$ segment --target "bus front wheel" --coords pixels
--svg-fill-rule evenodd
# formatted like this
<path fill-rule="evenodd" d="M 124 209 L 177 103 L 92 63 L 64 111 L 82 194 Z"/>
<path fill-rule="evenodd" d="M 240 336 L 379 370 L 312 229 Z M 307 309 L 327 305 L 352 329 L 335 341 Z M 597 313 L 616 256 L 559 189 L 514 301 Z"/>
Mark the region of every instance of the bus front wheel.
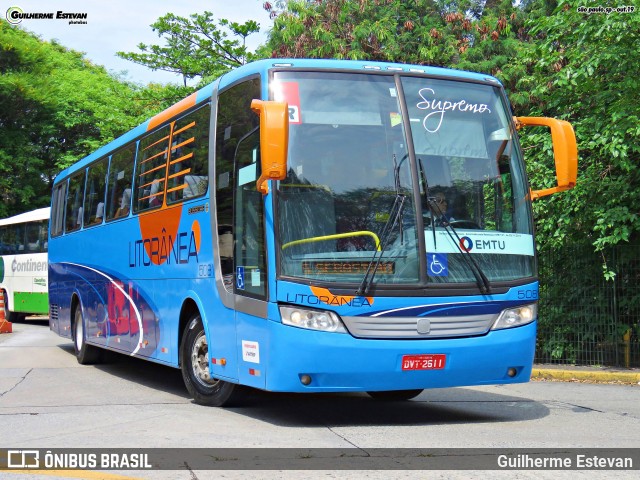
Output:
<path fill-rule="evenodd" d="M 413 390 L 407 390 L 385 391 L 373 391 L 367 392 L 369 396 L 376 400 L 387 401 L 403 401 L 412 399 L 416 397 L 422 393 L 423 389 L 415 389 Z"/>
<path fill-rule="evenodd" d="M 87 344 L 81 306 L 78 304 L 75 309 L 73 327 L 72 333 L 75 353 L 78 363 L 85 365 L 99 363 L 101 359 L 102 351 L 100 348 Z"/>
<path fill-rule="evenodd" d="M 215 378 L 211 375 L 209 365 L 208 344 L 200 314 L 195 314 L 188 321 L 183 334 L 180 351 L 181 365 L 181 370 L 185 386 L 196 402 L 201 405 L 218 407 L 227 406 L 237 401 L 241 395 L 241 386 Z"/>

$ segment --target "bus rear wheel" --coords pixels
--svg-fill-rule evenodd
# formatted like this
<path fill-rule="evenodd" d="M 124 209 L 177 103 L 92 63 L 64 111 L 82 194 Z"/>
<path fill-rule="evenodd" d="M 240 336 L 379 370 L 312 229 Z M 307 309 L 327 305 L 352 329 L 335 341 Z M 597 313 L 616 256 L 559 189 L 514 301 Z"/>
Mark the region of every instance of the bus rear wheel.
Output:
<path fill-rule="evenodd" d="M 5 317 L 6 321 L 11 322 L 16 322 L 24 319 L 24 315 L 18 314 L 20 313 L 10 311 L 8 303 L 8 296 L 6 290 L 1 290 L 0 294 L 2 294 L 4 298 L 4 309 Z"/>
<path fill-rule="evenodd" d="M 412 399 L 416 397 L 422 393 L 424 389 L 415 389 L 411 390 L 382 391 L 372 391 L 366 392 L 369 396 L 376 400 L 387 401 L 403 401 Z"/>
<path fill-rule="evenodd" d="M 87 344 L 81 306 L 77 305 L 75 309 L 72 333 L 75 353 L 78 363 L 85 365 L 99 363 L 102 357 L 102 351 L 100 348 Z"/>
<path fill-rule="evenodd" d="M 201 405 L 218 407 L 227 406 L 237 402 L 242 397 L 242 387 L 233 383 L 214 378 L 210 373 L 209 364 L 208 344 L 200 314 L 195 314 L 188 321 L 183 334 L 180 352 L 182 376 L 186 387 L 196 403 Z"/>

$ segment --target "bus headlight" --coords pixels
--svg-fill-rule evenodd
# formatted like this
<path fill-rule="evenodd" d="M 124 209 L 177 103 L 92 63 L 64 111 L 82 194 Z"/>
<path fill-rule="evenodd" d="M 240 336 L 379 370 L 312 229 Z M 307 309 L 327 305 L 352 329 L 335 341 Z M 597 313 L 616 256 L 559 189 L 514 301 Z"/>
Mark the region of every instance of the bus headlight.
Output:
<path fill-rule="evenodd" d="M 537 317 L 537 303 L 527 305 L 503 310 L 491 329 L 495 330 L 516 327 L 528 324 L 535 320 Z"/>
<path fill-rule="evenodd" d="M 283 324 L 306 329 L 330 332 L 347 333 L 338 315 L 331 311 L 315 310 L 303 308 L 287 306 L 279 306 Z"/>

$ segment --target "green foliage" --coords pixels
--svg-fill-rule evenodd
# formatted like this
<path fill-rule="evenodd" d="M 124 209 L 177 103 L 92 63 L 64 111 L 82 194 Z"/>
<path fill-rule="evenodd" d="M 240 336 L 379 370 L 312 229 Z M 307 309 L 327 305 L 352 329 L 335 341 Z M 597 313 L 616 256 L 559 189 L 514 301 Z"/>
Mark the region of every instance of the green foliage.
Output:
<path fill-rule="evenodd" d="M 272 56 L 285 57 L 339 58 L 343 59 L 388 61 L 445 66 L 477 67 L 479 60 L 490 62 L 484 65 L 484 71 L 494 71 L 501 60 L 492 54 L 511 52 L 513 45 L 498 40 L 515 37 L 516 28 L 510 23 L 518 18 L 509 16 L 514 10 L 509 0 L 486 2 L 477 1 L 417 0 L 409 2 L 398 0 L 326 0 L 322 1 L 291 1 L 278 13 L 267 45 L 272 49 Z"/>
<path fill-rule="evenodd" d="M 214 79 L 233 68 L 241 65 L 255 57 L 247 49 L 245 42 L 248 36 L 259 31 L 259 24 L 251 20 L 242 24 L 222 19 L 217 22 L 211 12 L 206 11 L 201 14 L 192 14 L 187 18 L 169 13 L 160 18 L 150 26 L 165 40 L 165 46 L 138 44 L 141 53 L 129 52 L 118 52 L 117 56 L 148 67 L 154 70 L 162 70 L 182 75 L 185 87 L 188 79 L 199 77 L 203 79 Z M 229 34 L 239 38 L 230 40 Z"/>
<path fill-rule="evenodd" d="M 0 22 L 0 196 L 0 217 L 6 216 L 49 204 L 51 182 L 57 172 L 130 128 L 141 119 L 140 113 L 132 99 L 138 88 L 109 75 L 104 68 L 93 65 L 78 52 L 70 51 L 56 43 L 43 42 L 35 36 L 5 22 Z"/>
<path fill-rule="evenodd" d="M 535 204 L 539 232 L 553 235 L 554 240 L 547 246 L 557 248 L 568 239 L 586 239 L 599 251 L 607 246 L 640 239 L 640 144 L 637 140 L 640 133 L 640 99 L 636 94 L 640 89 L 640 80 L 630 72 L 640 71 L 640 17 L 636 14 L 613 13 L 587 15 L 577 11 L 578 6 L 589 6 L 589 1 L 569 2 L 562 0 L 553 14 L 529 23 L 530 34 L 538 38 L 525 61 L 533 65 L 531 99 L 535 113 L 569 120 L 576 130 L 579 152 L 579 176 L 577 188 Z M 549 169 L 540 167 L 550 155 L 547 148 L 527 157 L 533 184 L 537 186 L 549 182 Z M 534 136 L 525 140 L 526 145 L 541 144 L 540 138 Z"/>

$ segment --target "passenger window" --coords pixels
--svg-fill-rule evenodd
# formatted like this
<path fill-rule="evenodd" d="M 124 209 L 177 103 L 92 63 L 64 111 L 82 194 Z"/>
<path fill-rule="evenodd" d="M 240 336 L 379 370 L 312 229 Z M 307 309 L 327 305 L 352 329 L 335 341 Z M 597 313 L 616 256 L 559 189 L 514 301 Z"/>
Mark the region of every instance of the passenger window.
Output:
<path fill-rule="evenodd" d="M 88 170 L 86 190 L 84 205 L 84 226 L 87 227 L 96 225 L 102 223 L 104 218 L 106 185 L 107 179 L 108 158 L 104 158 L 90 166 Z"/>
<path fill-rule="evenodd" d="M 44 242 L 42 237 L 42 233 L 41 222 L 25 223 L 26 236 L 25 251 L 32 253 L 39 253 L 43 251 L 44 246 Z"/>
<path fill-rule="evenodd" d="M 65 226 L 65 232 L 72 232 L 82 228 L 83 212 L 83 198 L 85 178 L 85 173 L 84 171 L 70 178 L 66 201 Z"/>
<path fill-rule="evenodd" d="M 64 208 L 67 183 L 65 180 L 64 182 L 54 187 L 53 198 L 51 213 L 51 224 L 50 228 L 52 237 L 58 236 L 63 233 L 64 219 Z"/>
<path fill-rule="evenodd" d="M 0 228 L 1 241 L 2 245 L 2 254 L 7 255 L 13 255 L 21 253 L 20 251 L 20 247 L 24 247 L 23 241 L 24 237 L 24 227 L 21 225 L 8 225 Z M 17 227 L 22 227 L 21 229 Z"/>
<path fill-rule="evenodd" d="M 210 114 L 210 105 L 207 105 L 179 119 L 174 123 L 171 145 L 170 158 L 167 181 L 167 203 L 173 203 L 201 196 L 206 193 L 208 186 L 208 158 Z"/>
<path fill-rule="evenodd" d="M 117 152 L 112 156 L 109 174 L 107 204 L 107 220 L 112 220 L 128 216 L 131 202 L 131 188 L 136 145 L 132 144 Z"/>
<path fill-rule="evenodd" d="M 168 155 L 168 151 L 170 132 L 170 126 L 168 125 L 140 140 L 137 168 L 135 177 L 136 185 L 136 200 L 134 204 L 134 211 L 137 212 L 158 208 L 163 204 L 164 200 L 166 170 Z"/>

